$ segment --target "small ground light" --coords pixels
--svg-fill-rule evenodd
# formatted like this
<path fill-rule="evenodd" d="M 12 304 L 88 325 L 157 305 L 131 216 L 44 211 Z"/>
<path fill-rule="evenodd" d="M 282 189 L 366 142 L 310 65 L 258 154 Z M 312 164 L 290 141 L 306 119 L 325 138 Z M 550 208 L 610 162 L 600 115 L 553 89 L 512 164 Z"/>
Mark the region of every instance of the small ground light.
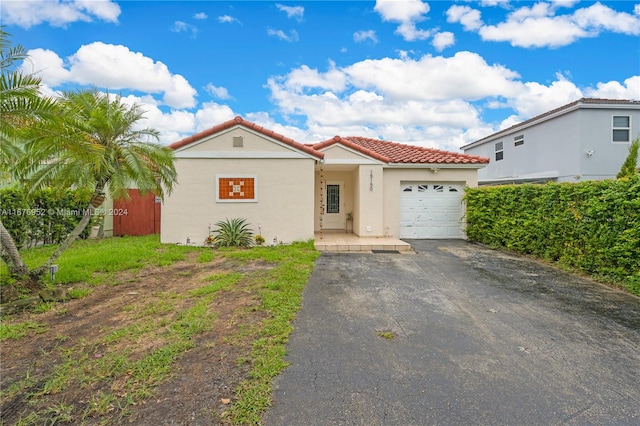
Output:
<path fill-rule="evenodd" d="M 58 272 L 58 265 L 56 264 L 52 265 L 51 265 L 49 269 L 50 273 L 50 278 L 53 283 L 55 279 L 55 273 Z"/>

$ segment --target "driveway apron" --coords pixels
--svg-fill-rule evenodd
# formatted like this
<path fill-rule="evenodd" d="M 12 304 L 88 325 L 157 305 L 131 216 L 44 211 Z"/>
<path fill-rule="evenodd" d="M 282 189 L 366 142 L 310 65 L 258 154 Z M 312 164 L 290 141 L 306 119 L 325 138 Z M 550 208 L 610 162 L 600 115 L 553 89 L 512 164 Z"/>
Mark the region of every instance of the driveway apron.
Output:
<path fill-rule="evenodd" d="M 526 258 L 507 254 L 463 241 L 411 241 L 416 254 L 321 254 L 305 289 L 303 307 L 297 316 L 287 348 L 290 365 L 275 381 L 274 403 L 263 417 L 263 425 L 515 425 L 596 424 L 603 425 L 640 425 L 640 299 Z"/>

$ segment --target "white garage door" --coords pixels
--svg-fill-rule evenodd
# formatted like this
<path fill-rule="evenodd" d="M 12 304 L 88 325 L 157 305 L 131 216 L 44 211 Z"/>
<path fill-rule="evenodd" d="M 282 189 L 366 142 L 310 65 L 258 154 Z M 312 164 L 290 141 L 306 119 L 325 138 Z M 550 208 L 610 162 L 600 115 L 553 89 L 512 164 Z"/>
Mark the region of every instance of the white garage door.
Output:
<path fill-rule="evenodd" d="M 464 193 L 462 184 L 423 182 L 402 182 L 401 186 L 400 227 L 400 237 L 420 239 L 433 238 L 463 238 L 462 218 L 463 214 L 462 200 Z"/>

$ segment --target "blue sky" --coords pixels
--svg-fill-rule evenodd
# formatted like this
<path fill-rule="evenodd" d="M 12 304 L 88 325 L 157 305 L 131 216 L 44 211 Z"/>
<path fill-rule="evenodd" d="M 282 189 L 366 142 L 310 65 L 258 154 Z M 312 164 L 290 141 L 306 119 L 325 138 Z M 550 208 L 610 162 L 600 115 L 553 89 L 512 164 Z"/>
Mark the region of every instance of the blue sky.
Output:
<path fill-rule="evenodd" d="M 453 150 L 498 130 L 583 97 L 640 100 L 640 1 L 589 2 L 569 0 L 536 2 L 499 0 L 467 1 L 308 1 L 286 2 L 254 1 L 212 1 L 4 0 L 0 5 L 2 24 L 12 37 L 29 51 L 30 60 L 21 67 L 42 77 L 46 93 L 91 86 L 121 94 L 129 102 L 142 104 L 147 111 L 145 124 L 161 131 L 161 143 L 169 143 L 239 115 L 302 142 L 317 142 L 338 134 L 363 136 Z"/>

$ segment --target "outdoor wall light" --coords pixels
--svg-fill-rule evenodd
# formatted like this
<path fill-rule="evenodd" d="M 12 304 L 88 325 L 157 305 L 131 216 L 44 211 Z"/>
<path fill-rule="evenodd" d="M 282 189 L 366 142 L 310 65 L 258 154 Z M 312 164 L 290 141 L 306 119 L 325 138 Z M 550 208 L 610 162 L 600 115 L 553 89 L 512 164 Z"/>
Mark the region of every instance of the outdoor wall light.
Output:
<path fill-rule="evenodd" d="M 594 156 L 592 155 L 596 152 L 593 150 L 590 150 L 586 151 L 587 158 L 588 157 Z"/>
<path fill-rule="evenodd" d="M 434 173 L 437 173 L 440 169 L 436 167 L 432 167 L 430 170 Z"/>

